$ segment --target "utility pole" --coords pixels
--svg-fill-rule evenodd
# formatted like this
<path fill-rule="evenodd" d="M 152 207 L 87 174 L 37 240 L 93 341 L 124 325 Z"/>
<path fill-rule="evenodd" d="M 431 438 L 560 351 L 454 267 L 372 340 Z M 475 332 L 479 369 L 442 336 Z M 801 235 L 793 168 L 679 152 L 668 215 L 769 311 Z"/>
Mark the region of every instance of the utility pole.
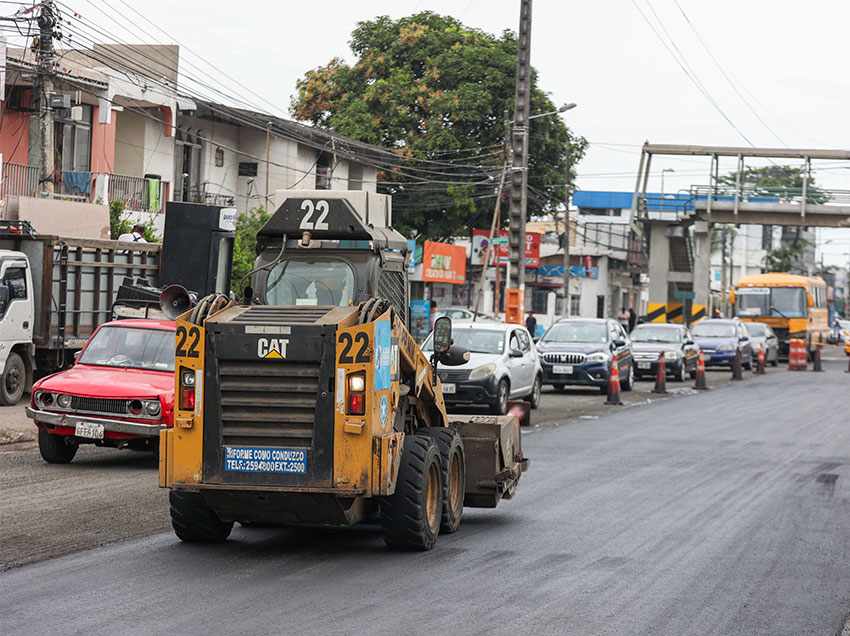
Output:
<path fill-rule="evenodd" d="M 567 159 L 567 163 L 565 193 L 564 237 L 563 244 L 563 300 L 562 315 L 567 318 L 571 318 L 570 279 L 571 275 L 570 264 L 570 202 L 571 198 L 570 177 L 570 157 L 568 153 Z"/>
<path fill-rule="evenodd" d="M 532 0 L 520 0 L 520 19 L 517 46 L 517 63 L 515 100 L 513 124 L 511 135 L 511 154 L 512 158 L 510 208 L 509 217 L 510 278 L 506 281 L 509 289 L 506 293 L 505 322 L 521 323 L 524 311 L 525 277 L 525 227 L 527 219 L 527 209 L 528 123 L 530 103 L 530 52 L 532 5 Z"/>
<path fill-rule="evenodd" d="M 54 90 L 55 62 L 55 54 L 53 46 L 54 28 L 56 24 L 56 14 L 53 0 L 44 0 L 41 4 L 41 10 L 37 20 L 39 28 L 36 71 L 34 79 L 34 92 L 37 103 L 37 118 L 38 154 L 40 175 L 39 182 L 43 192 L 50 194 L 54 192 L 55 159 L 54 154 L 54 129 L 53 112 L 49 102 Z"/>
<path fill-rule="evenodd" d="M 270 159 L 271 137 L 271 122 L 267 122 L 266 133 L 266 163 L 265 186 L 265 203 L 266 211 L 268 212 L 271 205 L 270 196 Z"/>

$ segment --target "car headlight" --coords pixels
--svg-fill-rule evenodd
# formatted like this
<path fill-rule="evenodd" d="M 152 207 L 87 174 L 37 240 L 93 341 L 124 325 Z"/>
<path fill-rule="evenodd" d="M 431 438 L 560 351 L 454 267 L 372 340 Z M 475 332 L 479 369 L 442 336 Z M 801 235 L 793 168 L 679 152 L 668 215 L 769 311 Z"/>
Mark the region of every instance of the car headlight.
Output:
<path fill-rule="evenodd" d="M 718 351 L 731 351 L 735 350 L 735 346 L 731 344 L 720 344 L 717 348 Z"/>
<path fill-rule="evenodd" d="M 608 362 L 610 358 L 609 354 L 605 352 L 595 352 L 587 355 L 586 360 L 588 362 L 593 362 L 597 363 L 602 362 Z"/>
<path fill-rule="evenodd" d="M 679 352 L 675 351 L 667 351 L 663 353 L 666 360 L 677 360 L 680 356 Z"/>
<path fill-rule="evenodd" d="M 496 369 L 496 365 L 493 363 L 489 363 L 480 366 L 476 368 L 470 373 L 469 378 L 470 381 L 473 381 L 485 379 L 489 377 L 494 373 Z"/>
<path fill-rule="evenodd" d="M 54 395 L 49 392 L 38 392 L 36 395 L 36 402 L 44 407 L 51 407 L 54 403 Z"/>
<path fill-rule="evenodd" d="M 71 406 L 71 395 L 61 394 L 56 397 L 56 404 L 58 408 L 65 409 L 69 409 Z"/>
<path fill-rule="evenodd" d="M 161 405 L 159 400 L 148 400 L 144 402 L 144 410 L 147 415 L 153 417 L 158 417 L 161 413 Z"/>

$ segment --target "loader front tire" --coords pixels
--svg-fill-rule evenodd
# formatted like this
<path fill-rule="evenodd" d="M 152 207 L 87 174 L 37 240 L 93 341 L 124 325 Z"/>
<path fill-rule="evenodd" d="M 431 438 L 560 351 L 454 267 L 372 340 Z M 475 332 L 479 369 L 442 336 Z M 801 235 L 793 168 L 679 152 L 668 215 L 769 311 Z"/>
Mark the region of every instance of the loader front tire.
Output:
<path fill-rule="evenodd" d="M 443 503 L 440 532 L 446 534 L 454 533 L 458 530 L 461 524 L 465 494 L 465 457 L 463 443 L 460 436 L 454 429 L 438 427 L 425 429 L 436 443 L 440 453 L 442 478 Z"/>
<path fill-rule="evenodd" d="M 381 517 L 385 541 L 390 548 L 425 551 L 433 548 L 440 530 L 443 503 L 442 472 L 439 449 L 429 434 L 406 435 L 400 463 L 395 493 L 381 501 Z"/>
<path fill-rule="evenodd" d="M 200 493 L 171 490 L 169 494 L 171 522 L 176 535 L 184 542 L 213 543 L 224 542 L 232 532 L 233 522 L 222 522 L 214 511 L 206 505 Z"/>

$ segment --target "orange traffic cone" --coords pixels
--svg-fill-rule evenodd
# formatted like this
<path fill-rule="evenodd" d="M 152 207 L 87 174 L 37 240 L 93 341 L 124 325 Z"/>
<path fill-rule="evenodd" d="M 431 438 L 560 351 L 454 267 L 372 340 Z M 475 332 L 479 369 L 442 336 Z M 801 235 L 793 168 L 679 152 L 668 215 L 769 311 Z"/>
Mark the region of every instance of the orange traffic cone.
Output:
<path fill-rule="evenodd" d="M 766 373 L 766 358 L 764 348 L 763 346 L 759 348 L 757 355 L 757 361 L 756 374 L 762 375 Z"/>
<path fill-rule="evenodd" d="M 622 405 L 623 403 L 620 397 L 620 381 L 618 364 L 615 358 L 611 363 L 608 384 L 607 396 L 605 404 L 610 405 Z"/>
<path fill-rule="evenodd" d="M 706 381 L 705 364 L 704 354 L 701 350 L 698 355 L 695 380 L 694 389 L 699 390 L 708 390 L 709 388 Z"/>
<path fill-rule="evenodd" d="M 658 359 L 655 385 L 652 392 L 656 394 L 666 394 L 666 365 L 664 353 L 661 352 Z"/>

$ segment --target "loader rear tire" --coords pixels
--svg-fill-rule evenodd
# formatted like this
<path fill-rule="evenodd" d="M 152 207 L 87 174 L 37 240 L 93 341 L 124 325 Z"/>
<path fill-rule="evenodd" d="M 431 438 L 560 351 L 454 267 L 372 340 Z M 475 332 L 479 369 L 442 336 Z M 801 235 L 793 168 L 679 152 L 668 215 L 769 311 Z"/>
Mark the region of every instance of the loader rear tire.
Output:
<path fill-rule="evenodd" d="M 460 436 L 455 430 L 448 428 L 427 428 L 427 432 L 434 440 L 440 452 L 443 488 L 443 498 L 440 532 L 446 534 L 454 533 L 459 529 L 462 519 L 465 494 L 465 454 L 462 440 Z"/>
<path fill-rule="evenodd" d="M 381 502 L 381 519 L 386 543 L 390 548 L 423 551 L 432 549 L 439 533 L 442 514 L 442 473 L 439 449 L 429 434 L 415 434 L 405 436 L 395 493 Z"/>
<path fill-rule="evenodd" d="M 233 522 L 222 522 L 214 511 L 205 503 L 202 496 L 198 493 L 171 490 L 169 494 L 171 522 L 176 535 L 184 542 L 217 543 L 225 541 L 231 533 L 233 526 Z"/>

